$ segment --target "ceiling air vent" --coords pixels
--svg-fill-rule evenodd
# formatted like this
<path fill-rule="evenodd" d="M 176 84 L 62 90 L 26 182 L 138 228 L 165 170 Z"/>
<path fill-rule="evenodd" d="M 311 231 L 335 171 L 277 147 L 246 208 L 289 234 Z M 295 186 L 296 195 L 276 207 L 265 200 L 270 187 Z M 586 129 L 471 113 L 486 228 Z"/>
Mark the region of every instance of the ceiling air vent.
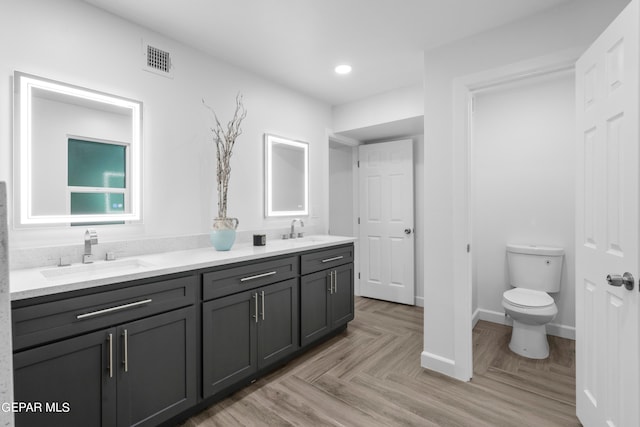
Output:
<path fill-rule="evenodd" d="M 151 72 L 168 77 L 172 77 L 172 71 L 171 56 L 169 52 L 146 43 L 143 43 L 144 53 L 144 69 Z"/>

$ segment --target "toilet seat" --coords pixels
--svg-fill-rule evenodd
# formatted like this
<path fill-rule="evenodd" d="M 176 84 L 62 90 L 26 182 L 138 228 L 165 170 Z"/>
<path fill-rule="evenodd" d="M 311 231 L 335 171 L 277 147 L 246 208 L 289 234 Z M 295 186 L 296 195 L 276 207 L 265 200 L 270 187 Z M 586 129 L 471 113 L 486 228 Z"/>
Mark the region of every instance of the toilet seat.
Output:
<path fill-rule="evenodd" d="M 555 302 L 552 297 L 545 292 L 522 288 L 514 288 L 504 292 L 503 295 L 504 300 L 515 307 L 530 308 L 539 308 L 548 307 L 555 304 Z"/>

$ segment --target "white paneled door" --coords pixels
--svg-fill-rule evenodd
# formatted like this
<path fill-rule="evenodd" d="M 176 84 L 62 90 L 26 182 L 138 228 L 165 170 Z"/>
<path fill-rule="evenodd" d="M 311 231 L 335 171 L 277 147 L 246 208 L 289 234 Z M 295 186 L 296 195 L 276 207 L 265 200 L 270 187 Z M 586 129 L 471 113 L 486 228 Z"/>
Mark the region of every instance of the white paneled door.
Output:
<path fill-rule="evenodd" d="M 360 262 L 360 291 L 362 296 L 413 305 L 415 296 L 414 281 L 414 236 L 413 147 L 411 139 L 359 146 L 360 225 L 359 230 Z"/>
<path fill-rule="evenodd" d="M 576 393 L 577 414 L 583 426 L 640 427 L 639 403 L 640 393 L 639 268 L 639 172 L 640 165 L 639 136 L 639 15 L 638 0 L 633 0 L 627 7 L 584 54 L 576 64 L 577 152 L 576 239 Z"/>

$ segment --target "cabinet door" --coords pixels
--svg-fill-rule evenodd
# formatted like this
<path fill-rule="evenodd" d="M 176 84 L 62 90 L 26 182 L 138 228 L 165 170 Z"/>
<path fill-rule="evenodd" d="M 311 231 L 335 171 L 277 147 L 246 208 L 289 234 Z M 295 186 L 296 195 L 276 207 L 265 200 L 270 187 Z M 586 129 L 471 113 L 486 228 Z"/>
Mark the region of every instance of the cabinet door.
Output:
<path fill-rule="evenodd" d="M 301 346 L 305 346 L 328 333 L 331 329 L 330 310 L 330 298 L 331 294 L 330 283 L 330 274 L 328 270 L 318 272 L 301 277 L 300 294 L 300 324 Z"/>
<path fill-rule="evenodd" d="M 118 369 L 118 426 L 144 425 L 155 425 L 195 405 L 197 395 L 195 358 L 196 344 L 194 307 L 188 307 L 126 324 L 117 328 L 119 364 Z"/>
<path fill-rule="evenodd" d="M 260 301 L 259 310 L 260 317 L 258 325 L 258 368 L 262 368 L 283 358 L 298 349 L 298 294 L 297 279 L 292 279 L 258 289 Z"/>
<path fill-rule="evenodd" d="M 241 293 L 203 303 L 203 339 L 203 389 L 204 397 L 208 397 L 225 388 L 251 375 L 257 371 L 257 350 L 256 345 L 258 292 L 254 290 Z"/>
<path fill-rule="evenodd" d="M 331 328 L 334 329 L 345 324 L 354 319 L 354 273 L 353 264 L 346 264 L 334 269 L 334 290 L 331 296 Z"/>
<path fill-rule="evenodd" d="M 15 413 L 15 422 L 17 427 L 54 426 L 116 426 L 116 360 L 115 329 L 109 329 L 20 352 L 14 354 L 14 401 L 39 404 L 39 408 L 34 406 L 32 411 Z"/>

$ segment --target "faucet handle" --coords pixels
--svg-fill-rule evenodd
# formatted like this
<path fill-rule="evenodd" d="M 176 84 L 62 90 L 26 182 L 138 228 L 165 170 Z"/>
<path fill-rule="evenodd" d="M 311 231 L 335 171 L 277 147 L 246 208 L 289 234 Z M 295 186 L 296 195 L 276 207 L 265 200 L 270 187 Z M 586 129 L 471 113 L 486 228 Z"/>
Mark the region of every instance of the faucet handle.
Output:
<path fill-rule="evenodd" d="M 90 228 L 85 231 L 85 241 L 89 241 L 92 244 L 97 244 L 98 242 L 98 238 L 97 231 L 94 229 Z"/>

